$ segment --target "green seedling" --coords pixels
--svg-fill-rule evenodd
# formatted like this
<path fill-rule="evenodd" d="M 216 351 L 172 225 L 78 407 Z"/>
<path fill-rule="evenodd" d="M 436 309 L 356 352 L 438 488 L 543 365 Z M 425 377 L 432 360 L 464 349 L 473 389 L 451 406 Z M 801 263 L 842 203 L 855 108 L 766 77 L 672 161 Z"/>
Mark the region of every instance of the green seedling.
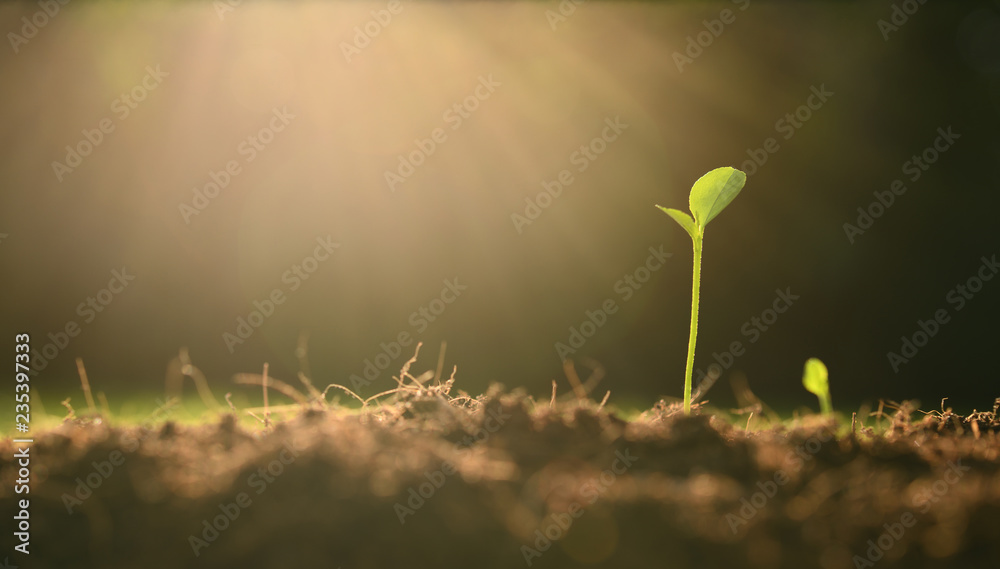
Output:
<path fill-rule="evenodd" d="M 805 365 L 803 377 L 803 384 L 806 389 L 817 396 L 820 402 L 821 413 L 828 415 L 832 413 L 832 407 L 828 379 L 828 372 L 827 368 L 823 362 L 817 358 L 810 358 Z"/>
<path fill-rule="evenodd" d="M 693 275 L 691 320 L 684 389 L 684 413 L 690 415 L 692 379 L 697 332 L 702 254 L 705 226 L 729 205 L 742 189 L 746 181 L 746 174 L 730 166 L 712 170 L 697 180 L 690 191 L 689 199 L 690 215 L 679 210 L 656 206 L 670 216 L 690 235 L 693 242 Z"/>

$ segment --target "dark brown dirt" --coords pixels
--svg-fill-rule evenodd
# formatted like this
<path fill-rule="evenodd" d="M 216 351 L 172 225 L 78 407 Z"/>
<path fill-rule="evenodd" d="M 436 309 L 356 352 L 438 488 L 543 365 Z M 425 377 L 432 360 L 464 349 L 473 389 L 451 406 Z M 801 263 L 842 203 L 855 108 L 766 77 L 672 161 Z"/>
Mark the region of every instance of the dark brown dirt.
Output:
<path fill-rule="evenodd" d="M 926 568 L 1000 568 L 1000 425 L 995 410 L 966 418 L 947 413 L 918 414 L 908 404 L 881 419 L 881 433 L 874 432 L 875 418 L 836 434 L 833 422 L 810 416 L 791 427 L 741 429 L 706 414 L 684 417 L 663 404 L 629 423 L 591 403 L 537 404 L 522 395 L 495 390 L 476 400 L 420 395 L 360 415 L 311 409 L 263 434 L 245 431 L 229 416 L 204 427 L 118 428 L 76 421 L 35 437 L 32 453 L 30 564 L 18 553 L 10 559 L 27 568 L 325 567 L 350 569 L 428 567 L 518 568 L 530 567 L 813 568 L 887 567 Z M 13 444 L 0 442 L 1 514 L 8 521 L 15 515 Z M 10 532 L 3 533 L 4 554 L 16 545 Z M 86 480 L 100 484 L 86 496 Z M 205 530 L 214 521 L 221 531 Z"/>

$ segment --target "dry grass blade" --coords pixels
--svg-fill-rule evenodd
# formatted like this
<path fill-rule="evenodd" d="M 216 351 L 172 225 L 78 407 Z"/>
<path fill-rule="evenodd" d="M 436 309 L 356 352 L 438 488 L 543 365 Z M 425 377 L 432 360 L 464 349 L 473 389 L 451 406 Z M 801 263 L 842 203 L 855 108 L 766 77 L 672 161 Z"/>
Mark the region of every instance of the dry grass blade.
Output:
<path fill-rule="evenodd" d="M 706 395 L 707 393 L 714 385 L 721 375 L 721 372 L 712 366 L 709 366 L 706 376 L 693 388 L 691 399 L 692 404 L 696 402 Z"/>
<path fill-rule="evenodd" d="M 202 372 L 192 364 L 186 348 L 181 348 L 178 358 L 180 365 L 180 373 L 184 376 L 190 377 L 194 383 L 199 394 L 208 409 L 214 409 L 220 406 L 208 386 L 207 380 Z M 179 390 L 176 396 L 180 398 L 181 394 Z M 168 392 L 168 397 L 172 396 Z"/>
<path fill-rule="evenodd" d="M 88 411 L 92 416 L 97 414 L 95 403 L 92 395 L 91 390 L 82 358 L 76 358 L 76 365 L 81 382 L 83 391 L 88 405 Z"/>
<path fill-rule="evenodd" d="M 760 399 L 756 395 L 750 388 L 746 376 L 740 373 L 735 373 L 730 375 L 730 384 L 738 403 L 742 407 L 757 410 L 758 415 L 762 412 L 766 413 L 768 420 L 773 424 L 780 424 L 781 420 L 780 416 Z"/>
<path fill-rule="evenodd" d="M 297 403 L 304 405 L 309 405 L 309 398 L 302 394 L 303 393 L 281 380 L 271 377 L 267 377 L 267 386 L 281 392 Z M 237 383 L 243 385 L 257 385 L 264 386 L 265 376 L 252 373 L 240 373 L 233 376 L 233 383 Z"/>
<path fill-rule="evenodd" d="M 167 399 L 176 398 L 180 399 L 182 395 L 183 383 L 184 375 L 182 371 L 183 365 L 180 356 L 175 356 L 168 364 L 165 379 L 165 396 Z M 182 347 L 182 352 L 185 350 Z"/>
<path fill-rule="evenodd" d="M 311 376 L 311 374 L 308 362 L 308 348 L 309 332 L 305 330 L 301 331 L 297 342 L 297 346 L 295 352 L 300 368 L 300 372 L 307 377 Z"/>
<path fill-rule="evenodd" d="M 874 414 L 876 417 L 876 428 L 881 430 L 881 421 L 883 417 L 884 400 L 880 399 L 879 402 L 879 406 L 878 411 Z"/>
<path fill-rule="evenodd" d="M 60 403 L 68 410 L 67 416 L 63 419 L 64 421 L 69 420 L 75 418 L 75 412 L 73 408 L 70 403 L 70 398 L 67 398 Z"/>
<path fill-rule="evenodd" d="M 434 375 L 433 371 L 428 370 L 419 376 L 415 377 L 409 374 L 406 375 L 417 384 L 418 388 L 424 388 L 424 383 L 433 379 Z"/>
<path fill-rule="evenodd" d="M 319 392 L 313 385 L 305 373 L 300 371 L 297 376 L 298 378 L 303 384 L 313 399 L 325 405 L 326 403 L 322 393 Z"/>
<path fill-rule="evenodd" d="M 247 414 L 248 414 L 262 423 L 266 426 L 268 425 L 268 422 L 263 418 L 257 415 L 252 411 L 250 410 L 246 410 Z"/>
<path fill-rule="evenodd" d="M 236 374 L 233 378 L 234 383 L 246 385 L 265 385 L 265 381 L 268 387 L 273 388 L 301 404 L 308 404 L 309 400 L 306 396 L 297 390 L 292 386 L 280 380 L 267 376 L 265 370 L 265 375 L 251 374 Z M 266 394 L 264 399 L 267 400 Z"/>
<path fill-rule="evenodd" d="M 590 374 L 586 380 L 580 381 L 577 374 L 578 381 L 582 390 L 586 397 L 593 393 L 597 386 L 605 376 L 605 370 L 601 364 L 592 358 L 582 358 L 581 363 L 586 367 L 590 369 Z M 574 399 L 582 399 L 579 395 L 579 390 L 574 386 L 572 392 L 561 395 L 558 399 L 562 401 L 568 401 Z M 574 375 L 575 373 L 575 361 L 574 363 Z M 564 374 L 565 372 L 565 361 L 564 363 Z"/>
<path fill-rule="evenodd" d="M 417 346 L 416 346 L 414 355 L 402 366 L 399 378 L 394 377 L 398 383 L 400 388 L 404 387 L 403 381 L 409 374 L 409 370 L 412 364 L 416 362 L 423 342 L 418 342 Z"/>
<path fill-rule="evenodd" d="M 228 391 L 225 395 L 225 399 L 230 409 L 233 413 L 238 413 L 238 411 L 231 399 L 232 394 Z"/>
<path fill-rule="evenodd" d="M 567 359 L 563 361 L 563 370 L 570 384 L 577 399 L 582 401 L 587 398 L 587 393 L 584 389 L 576 372 L 572 359 Z"/>
<path fill-rule="evenodd" d="M 263 366 L 262 381 L 264 412 L 265 426 L 270 426 L 270 416 L 268 408 L 269 403 L 268 400 L 268 363 L 264 362 Z"/>
<path fill-rule="evenodd" d="M 326 395 L 330 388 L 335 387 L 342 390 L 361 402 L 363 406 L 367 406 L 366 400 L 362 398 L 353 391 L 346 387 L 338 384 L 330 384 L 320 395 L 321 400 L 325 403 L 326 401 Z"/>
<path fill-rule="evenodd" d="M 447 345 L 447 341 L 442 341 L 437 365 L 436 370 L 433 377 L 437 385 L 441 385 L 441 380 Z"/>
<path fill-rule="evenodd" d="M 111 414 L 110 409 L 107 398 L 103 392 L 98 392 L 98 399 L 100 403 L 102 412 L 102 416 L 107 420 L 111 419 Z"/>
<path fill-rule="evenodd" d="M 592 392 L 605 376 L 605 369 L 599 362 L 591 358 L 584 358 L 580 361 L 591 370 L 591 374 L 583 383 L 583 389 L 588 394 Z"/>
<path fill-rule="evenodd" d="M 383 395 L 387 395 L 405 391 L 408 389 L 404 387 L 402 388 L 396 388 L 386 391 L 380 393 L 368 398 L 363 401 L 366 407 L 369 401 L 376 400 Z"/>

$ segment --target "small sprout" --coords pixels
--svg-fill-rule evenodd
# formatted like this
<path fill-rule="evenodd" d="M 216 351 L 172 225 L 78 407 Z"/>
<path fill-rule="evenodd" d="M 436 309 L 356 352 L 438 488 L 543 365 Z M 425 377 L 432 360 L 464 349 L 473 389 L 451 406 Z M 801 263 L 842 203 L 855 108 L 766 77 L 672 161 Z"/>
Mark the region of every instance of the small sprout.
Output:
<path fill-rule="evenodd" d="M 701 261 L 705 226 L 725 209 L 741 191 L 746 181 L 746 173 L 731 167 L 724 167 L 712 170 L 697 180 L 691 190 L 689 197 L 689 205 L 692 215 L 675 209 L 656 206 L 676 221 L 692 238 L 694 252 L 691 321 L 684 390 L 684 414 L 690 414 L 692 380 L 697 331 L 700 288 Z"/>
<path fill-rule="evenodd" d="M 805 363 L 803 378 L 803 384 L 806 389 L 817 396 L 820 402 L 821 413 L 828 415 L 832 413 L 832 409 L 828 378 L 828 372 L 827 368 L 823 362 L 817 358 L 811 358 Z"/>

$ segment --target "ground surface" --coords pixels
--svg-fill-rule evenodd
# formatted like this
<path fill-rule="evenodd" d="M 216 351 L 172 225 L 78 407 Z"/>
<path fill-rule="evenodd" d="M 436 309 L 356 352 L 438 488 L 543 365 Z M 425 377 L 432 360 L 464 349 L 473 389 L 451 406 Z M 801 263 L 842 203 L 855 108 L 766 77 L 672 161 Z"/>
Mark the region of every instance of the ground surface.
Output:
<path fill-rule="evenodd" d="M 813 416 L 785 426 L 738 428 L 705 413 L 685 418 L 663 404 L 628 422 L 588 401 L 550 404 L 496 389 L 477 399 L 443 397 L 442 393 L 407 392 L 400 400 L 358 414 L 329 409 L 309 409 L 264 431 L 248 431 L 228 415 L 200 428 L 167 423 L 148 427 L 116 427 L 77 418 L 36 436 L 31 451 L 31 556 L 13 555 L 10 562 L 29 568 L 325 567 L 350 569 L 425 567 L 755 567 L 766 568 L 933 567 L 1000 568 L 1000 425 L 995 410 L 970 417 L 917 412 L 909 406 L 847 426 Z M 9 521 L 15 514 L 13 443 L 5 439 L 0 460 L 0 515 Z M 9 532 L 2 536 L 5 555 L 16 545 Z"/>

